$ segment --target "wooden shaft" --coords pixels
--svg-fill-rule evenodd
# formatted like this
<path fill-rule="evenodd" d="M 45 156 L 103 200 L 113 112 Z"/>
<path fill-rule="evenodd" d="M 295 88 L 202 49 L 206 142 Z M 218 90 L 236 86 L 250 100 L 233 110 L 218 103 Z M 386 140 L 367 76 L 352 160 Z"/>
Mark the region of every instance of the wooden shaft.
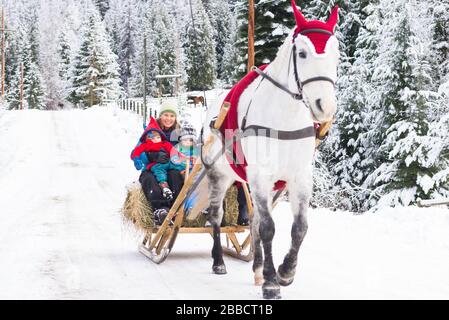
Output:
<path fill-rule="evenodd" d="M 228 233 L 227 235 L 235 249 L 238 255 L 239 254 L 242 252 L 242 247 L 241 247 L 235 234 L 233 233 Z"/>
<path fill-rule="evenodd" d="M 325 122 L 320 125 L 318 129 L 316 143 L 316 148 L 322 141 L 322 140 L 318 138 L 323 138 L 327 134 L 331 127 L 335 119 L 332 119 L 331 121 Z"/>
<path fill-rule="evenodd" d="M 255 64 L 254 59 L 254 35 L 255 19 L 254 4 L 254 0 L 249 0 L 249 7 L 248 28 L 248 59 L 247 72 L 249 73 L 254 65 Z"/>
<path fill-rule="evenodd" d="M 251 244 L 251 240 L 252 240 L 251 234 L 249 234 L 245 239 L 241 246 L 242 250 L 244 250 Z"/>
<path fill-rule="evenodd" d="M 220 108 L 220 112 L 216 121 L 215 120 L 214 128 L 218 130 L 221 126 L 226 117 L 228 112 L 230 108 L 230 103 L 228 102 L 224 102 L 221 109 Z"/>
<path fill-rule="evenodd" d="M 250 194 L 247 183 L 243 182 L 242 184 L 245 195 L 246 200 L 247 204 L 249 217 L 252 218 L 253 212 L 253 207 Z"/>
<path fill-rule="evenodd" d="M 185 178 L 185 182 L 187 181 L 190 171 L 190 158 L 189 156 L 186 160 Z"/>

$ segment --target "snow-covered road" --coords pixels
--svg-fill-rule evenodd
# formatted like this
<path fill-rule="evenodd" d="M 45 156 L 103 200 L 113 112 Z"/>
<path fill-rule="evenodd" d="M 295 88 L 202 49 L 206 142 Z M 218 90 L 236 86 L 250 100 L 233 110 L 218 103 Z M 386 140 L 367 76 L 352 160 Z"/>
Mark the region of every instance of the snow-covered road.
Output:
<path fill-rule="evenodd" d="M 162 265 L 155 265 L 137 252 L 138 238 L 122 226 L 119 210 L 125 197 L 125 185 L 136 179 L 138 175 L 129 159 L 129 154 L 141 130 L 141 124 L 136 116 L 121 110 L 95 108 L 85 111 L 11 111 L 0 114 L 0 299 L 261 299 L 260 289 L 252 285 L 251 264 L 226 258 L 228 274 L 224 276 L 212 275 L 210 252 L 212 242 L 209 235 L 180 235 L 170 256 Z M 421 209 L 410 207 L 357 216 L 348 213 L 314 210 L 309 213 L 309 232 L 301 249 L 298 275 L 293 285 L 282 289 L 284 299 L 449 299 L 449 210 L 445 208 Z M 277 229 L 274 254 L 277 265 L 289 244 L 291 216 L 288 203 L 281 203 L 274 212 Z"/>

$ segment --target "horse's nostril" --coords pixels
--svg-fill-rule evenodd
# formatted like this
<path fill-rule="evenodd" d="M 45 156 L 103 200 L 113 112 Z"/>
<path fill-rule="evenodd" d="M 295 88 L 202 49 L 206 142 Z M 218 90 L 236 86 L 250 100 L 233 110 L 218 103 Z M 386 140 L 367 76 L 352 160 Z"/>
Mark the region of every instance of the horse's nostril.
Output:
<path fill-rule="evenodd" d="M 321 99 L 317 99 L 315 102 L 318 109 L 322 112 L 323 112 L 323 110 L 321 104 Z"/>

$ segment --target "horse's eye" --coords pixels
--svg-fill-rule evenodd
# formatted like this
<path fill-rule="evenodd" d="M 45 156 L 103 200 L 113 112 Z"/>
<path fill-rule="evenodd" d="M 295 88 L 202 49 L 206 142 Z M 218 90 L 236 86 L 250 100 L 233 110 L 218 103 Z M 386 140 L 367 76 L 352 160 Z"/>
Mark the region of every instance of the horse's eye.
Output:
<path fill-rule="evenodd" d="M 298 54 L 300 58 L 301 58 L 305 59 L 307 56 L 307 55 L 306 51 L 302 50 L 300 50 Z"/>

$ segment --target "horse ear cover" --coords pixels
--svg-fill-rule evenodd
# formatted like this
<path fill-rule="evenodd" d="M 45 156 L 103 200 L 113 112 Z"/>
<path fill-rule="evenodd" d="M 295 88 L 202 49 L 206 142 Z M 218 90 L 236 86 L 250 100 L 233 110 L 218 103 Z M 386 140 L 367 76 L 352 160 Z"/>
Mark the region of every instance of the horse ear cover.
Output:
<path fill-rule="evenodd" d="M 291 2 L 297 25 L 299 29 L 306 26 L 307 22 L 306 20 L 296 5 L 295 0 L 291 0 Z"/>
<path fill-rule="evenodd" d="M 296 5 L 295 0 L 291 0 L 291 2 L 296 21 L 298 29 L 298 31 L 300 31 L 307 27 L 308 22 L 303 15 Z M 329 30 L 334 31 L 338 21 L 338 5 L 335 5 L 331 12 L 326 24 Z"/>
<path fill-rule="evenodd" d="M 338 5 L 335 5 L 335 6 L 332 10 L 328 19 L 326 23 L 332 30 L 335 30 L 336 24 L 337 26 L 338 18 Z M 291 0 L 293 1 L 295 0 Z"/>

